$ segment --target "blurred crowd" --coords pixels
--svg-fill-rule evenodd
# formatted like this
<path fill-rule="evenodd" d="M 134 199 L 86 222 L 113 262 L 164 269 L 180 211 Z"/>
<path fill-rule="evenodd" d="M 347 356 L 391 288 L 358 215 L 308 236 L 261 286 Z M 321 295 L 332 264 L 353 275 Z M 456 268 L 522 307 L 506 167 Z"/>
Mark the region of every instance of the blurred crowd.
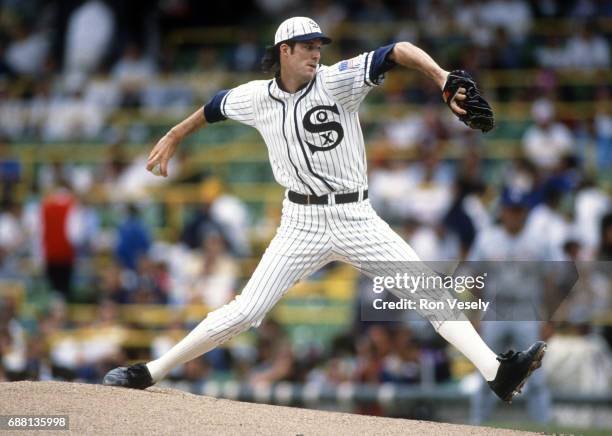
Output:
<path fill-rule="evenodd" d="M 270 44 L 277 17 L 300 14 L 313 17 L 336 40 L 323 59 L 328 62 L 370 50 L 394 40 L 408 40 L 424 48 L 448 68 L 463 68 L 477 75 L 480 70 L 541 69 L 533 85 L 517 88 L 500 83 L 486 92 L 497 101 L 530 101 L 539 96 L 556 101 L 608 101 L 610 91 L 605 79 L 588 86 L 560 86 L 557 74 L 565 70 L 579 69 L 595 74 L 610 68 L 609 22 L 612 12 L 609 2 L 589 0 L 530 2 L 521 0 L 371 1 L 319 1 L 304 3 L 293 0 L 241 2 L 241 15 L 234 14 L 229 5 L 204 8 L 195 0 L 158 2 L 106 0 L 72 1 L 30 0 L 26 2 L 3 1 L 0 6 L 0 132 L 12 140 L 52 142 L 63 141 L 108 141 L 120 134 L 128 134 L 133 143 L 151 140 L 160 132 L 136 122 L 119 132 L 112 121 L 118 109 L 142 110 L 149 114 L 179 116 L 196 104 L 203 103 L 218 87 L 235 85 L 209 75 L 228 71 L 256 73 L 265 46 Z M 396 144 L 422 140 L 429 124 L 436 121 L 435 110 L 430 116 L 418 115 L 388 123 L 389 139 Z M 386 89 L 383 98 L 391 102 L 401 99 L 417 104 L 440 103 L 439 92 L 425 78 L 411 87 Z M 582 123 L 574 122 L 571 127 L 599 137 L 610 133 L 610 121 L 602 114 Z M 195 73 L 206 79 L 193 86 L 172 73 Z M 534 24 L 548 19 L 563 19 L 565 24 L 537 29 Z M 236 26 L 239 30 L 227 39 L 227 26 Z M 358 29 L 345 28 L 345 22 L 353 23 Z"/>
<path fill-rule="evenodd" d="M 0 380 L 61 379 L 97 382 L 105 371 L 128 360 L 145 360 L 159 356 L 195 325 L 178 315 L 187 305 L 222 306 L 234 298 L 249 275 L 248 258 L 257 257 L 277 225 L 278 209 L 257 215 L 226 186 L 203 170 L 194 179 L 200 186 L 199 201 L 181 210 L 181 226 L 175 239 L 154 236 L 176 210 L 148 196 L 146 189 L 161 184 L 194 183 L 193 179 L 162 180 L 145 173 L 145 156 L 130 157 L 124 142 L 151 143 L 161 131 L 142 121 L 133 122 L 123 131 L 111 122 L 119 109 L 135 109 L 158 115 L 182 116 L 214 91 L 207 82 L 198 92 L 180 74 L 222 71 L 254 73 L 279 16 L 304 14 L 312 17 L 337 40 L 334 56 L 354 55 L 389 41 L 389 35 L 342 32 L 344 21 L 378 28 L 402 20 L 419 25 L 403 26 L 391 39 L 413 41 L 446 65 L 474 71 L 535 69 L 537 82 L 525 87 L 498 86 L 486 90 L 495 102 L 523 102 L 522 125 L 506 139 L 516 145 L 507 159 L 491 159 L 480 136 L 461 125 L 440 103 L 439 91 L 425 80 L 384 88 L 372 99 L 392 104 L 406 102 L 420 105 L 420 110 L 372 120 L 365 110 L 370 159 L 370 198 L 377 212 L 395 227 L 425 261 L 454 260 L 612 261 L 612 201 L 604 186 L 612 169 L 612 119 L 607 108 L 612 87 L 603 79 L 572 86 L 559 83 L 558 72 L 575 70 L 595 76 L 610 69 L 609 30 L 599 25 L 612 17 L 611 2 L 591 0 L 525 2 L 521 0 L 349 1 L 256 0 L 242 3 L 243 12 L 238 17 L 229 5 L 183 0 L 152 2 L 30 0 L 25 2 L 0 0 L 0 278 L 3 283 L 22 283 L 25 294 L 0 292 Z M 430 332 L 400 323 L 363 323 L 356 313 L 355 322 L 323 348 L 310 344 L 297 347 L 283 325 L 270 318 L 245 341 L 220 348 L 171 372 L 170 379 L 196 381 L 211 377 L 234 377 L 254 383 L 272 383 L 281 380 L 338 384 L 345 381 L 372 383 L 433 384 L 451 380 L 456 374 L 456 356 Z M 608 316 L 612 305 L 612 281 L 609 269 L 583 276 L 588 297 L 566 307 L 564 323 L 539 324 L 537 334 L 551 343 L 544 372 L 548 386 L 556 392 L 605 393 L 612 387 L 611 328 L 592 319 Z M 59 157 L 29 168 L 11 152 L 19 143 L 36 143 L 53 149 L 53 142 L 105 144 L 106 160 L 90 166 Z M 131 304 L 162 305 L 176 311 L 177 317 L 161 329 L 121 317 L 122 311 Z M 230 42 L 170 44 L 182 30 L 222 25 L 241 26 Z M 577 23 L 559 32 L 536 30 L 536 23 L 561 18 Z M 565 101 L 589 106 L 588 115 L 558 111 Z M 79 303 L 95 304 L 96 310 L 86 317 L 74 316 Z M 180 154 L 170 170 L 175 175 L 191 164 Z M 133 330 L 153 329 L 153 340 L 134 339 Z M 21 311 L 26 296 L 37 301 L 37 310 Z"/>

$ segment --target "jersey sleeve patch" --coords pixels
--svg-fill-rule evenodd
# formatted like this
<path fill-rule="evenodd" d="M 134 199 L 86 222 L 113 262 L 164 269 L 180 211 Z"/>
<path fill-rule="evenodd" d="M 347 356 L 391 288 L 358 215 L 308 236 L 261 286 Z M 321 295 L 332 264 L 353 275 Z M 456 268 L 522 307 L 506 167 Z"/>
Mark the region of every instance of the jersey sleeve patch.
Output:
<path fill-rule="evenodd" d="M 384 78 L 384 74 L 397 65 L 395 62 L 388 59 L 389 54 L 395 46 L 394 43 L 379 48 L 374 51 L 371 58 L 369 73 L 369 81 L 374 84 L 379 85 L 381 84 Z"/>
<path fill-rule="evenodd" d="M 222 121 L 228 119 L 223 113 L 221 108 L 224 98 L 230 90 L 221 90 L 205 105 L 204 110 L 204 114 L 207 122 L 212 123 Z"/>
<path fill-rule="evenodd" d="M 340 72 L 348 70 L 357 67 L 357 65 L 354 59 L 348 59 L 350 60 L 345 60 L 339 63 L 338 65 L 338 69 Z"/>

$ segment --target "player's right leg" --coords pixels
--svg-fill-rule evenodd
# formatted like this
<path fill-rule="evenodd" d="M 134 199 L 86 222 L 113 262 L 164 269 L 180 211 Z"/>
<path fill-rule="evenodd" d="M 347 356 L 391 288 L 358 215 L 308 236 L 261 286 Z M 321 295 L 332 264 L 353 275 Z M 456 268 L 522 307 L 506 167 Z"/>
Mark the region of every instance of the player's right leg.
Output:
<path fill-rule="evenodd" d="M 295 283 L 328 263 L 330 254 L 329 238 L 325 233 L 325 223 L 316 207 L 310 207 L 308 211 L 299 209 L 306 207 L 286 203 L 281 224 L 276 235 L 241 294 L 228 304 L 212 312 L 182 340 L 159 358 L 151 362 L 113 369 L 105 376 L 103 384 L 108 385 L 144 389 L 159 381 L 172 369 L 207 352 L 253 326 L 258 326 L 266 314 L 287 291 Z"/>
<path fill-rule="evenodd" d="M 471 406 L 470 415 L 470 423 L 474 425 L 482 425 L 482 423 L 488 421 L 494 409 L 498 402 L 496 396 L 486 383 L 481 383 L 477 390 L 473 394 L 470 399 Z M 480 321 L 480 335 L 487 345 L 495 352 L 500 352 L 508 347 L 508 339 L 512 332 L 509 330 L 507 321 Z"/>
<path fill-rule="evenodd" d="M 542 371 L 538 371 L 531 376 L 525 387 L 526 391 L 527 411 L 533 421 L 543 424 L 549 423 L 551 419 L 551 412 L 552 406 L 550 393 L 546 383 L 545 376 Z M 538 341 L 541 337 L 541 331 L 542 323 L 535 321 L 511 321 L 510 324 L 517 349 L 523 349 L 529 347 L 534 341 Z"/>
<path fill-rule="evenodd" d="M 411 275 L 429 275 L 428 268 L 419 258 L 412 248 L 377 215 L 368 201 L 343 205 L 329 211 L 334 217 L 330 221 L 334 245 L 341 256 L 369 277 L 381 277 L 394 276 L 401 269 Z M 452 310 L 445 309 L 419 310 L 420 314 L 427 319 L 444 339 L 458 349 L 472 362 L 487 381 L 491 389 L 504 401 L 510 402 L 513 396 L 520 391 L 525 381 L 535 369 L 539 367 L 547 345 L 542 342 L 537 342 L 528 349 L 520 352 L 511 352 L 498 356 L 488 347 L 463 313 Z M 443 290 L 433 289 L 419 289 L 416 293 L 432 301 L 442 301 L 450 296 Z M 396 289 L 389 289 L 401 298 L 415 298 L 411 293 Z"/>

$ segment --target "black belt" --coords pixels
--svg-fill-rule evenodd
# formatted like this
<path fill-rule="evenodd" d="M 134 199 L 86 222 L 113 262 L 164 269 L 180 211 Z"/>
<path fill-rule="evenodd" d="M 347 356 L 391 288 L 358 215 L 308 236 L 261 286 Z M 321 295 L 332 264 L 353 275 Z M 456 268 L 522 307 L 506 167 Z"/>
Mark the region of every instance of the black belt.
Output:
<path fill-rule="evenodd" d="M 335 204 L 340 204 L 351 203 L 360 201 L 360 191 L 348 193 L 334 194 L 322 195 L 324 196 L 306 195 L 289 190 L 288 193 L 288 199 L 294 203 L 306 205 L 329 205 L 330 196 L 332 196 Z M 367 189 L 363 191 L 363 196 L 362 200 L 368 199 L 368 191 Z"/>

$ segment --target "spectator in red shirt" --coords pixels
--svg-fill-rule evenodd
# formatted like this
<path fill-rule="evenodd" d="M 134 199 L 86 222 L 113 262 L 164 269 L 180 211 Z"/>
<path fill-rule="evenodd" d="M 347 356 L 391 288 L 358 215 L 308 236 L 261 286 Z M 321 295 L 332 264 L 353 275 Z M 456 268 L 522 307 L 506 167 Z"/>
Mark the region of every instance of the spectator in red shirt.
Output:
<path fill-rule="evenodd" d="M 60 181 L 57 186 L 45 196 L 41 205 L 42 239 L 42 245 L 46 277 L 53 290 L 58 291 L 67 299 L 71 299 L 71 285 L 75 256 L 75 249 L 71 241 L 76 225 L 73 221 L 75 217 L 76 199 L 69 186 L 65 181 Z"/>

